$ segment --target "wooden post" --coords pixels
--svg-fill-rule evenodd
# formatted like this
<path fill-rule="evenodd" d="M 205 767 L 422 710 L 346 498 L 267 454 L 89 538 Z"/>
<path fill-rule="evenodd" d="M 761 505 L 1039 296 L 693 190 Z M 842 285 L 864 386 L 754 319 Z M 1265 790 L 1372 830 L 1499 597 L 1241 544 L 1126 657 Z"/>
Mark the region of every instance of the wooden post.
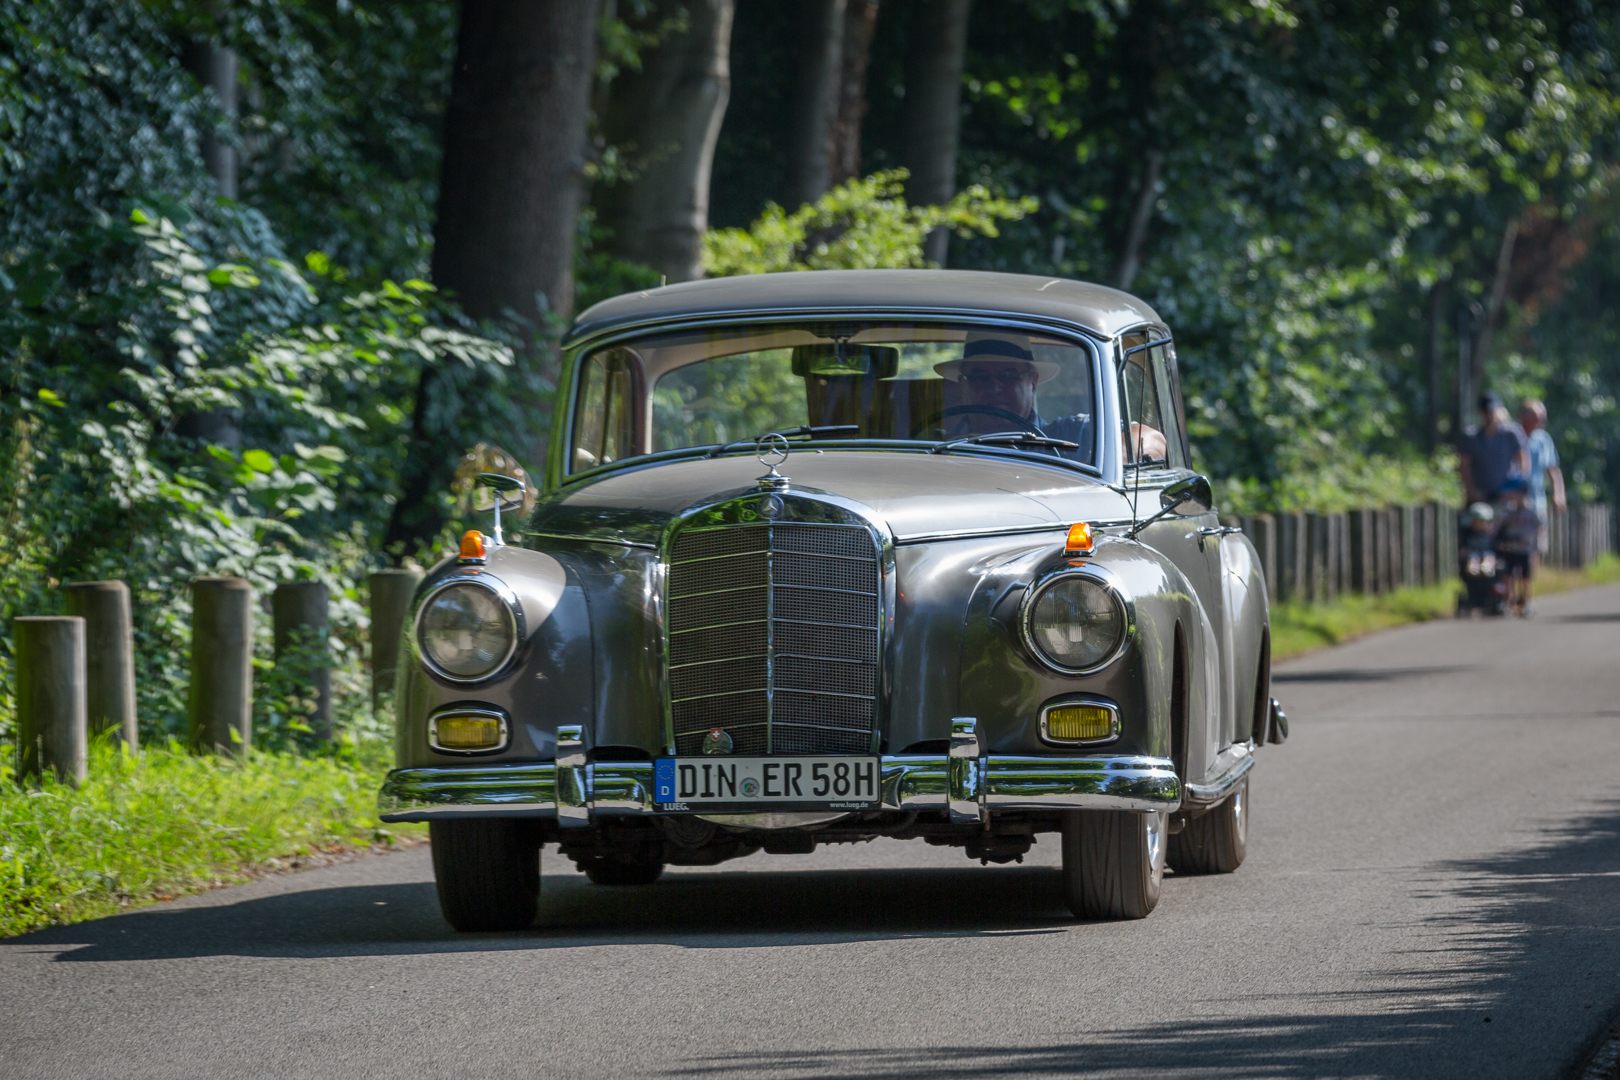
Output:
<path fill-rule="evenodd" d="M 18 617 L 13 620 L 16 651 L 18 742 L 17 778 L 40 775 L 49 767 L 62 781 L 76 785 L 86 780 L 87 768 L 86 642 L 84 618 L 74 616 L 60 617 Z"/>
<path fill-rule="evenodd" d="M 245 756 L 251 747 L 253 632 L 254 591 L 249 581 L 239 578 L 198 578 L 192 582 L 192 622 L 191 677 L 189 700 L 189 736 L 193 749 Z"/>
<path fill-rule="evenodd" d="M 1413 587 L 1419 583 L 1416 555 L 1418 551 L 1416 527 L 1416 512 L 1415 507 L 1404 505 L 1397 509 L 1400 548 L 1399 553 L 1400 572 L 1399 583 L 1402 587 Z"/>
<path fill-rule="evenodd" d="M 1364 509 L 1357 509 L 1348 512 L 1349 582 L 1350 590 L 1364 594 L 1372 592 L 1371 554 L 1372 550 L 1372 531 L 1370 527 L 1370 512 Z"/>
<path fill-rule="evenodd" d="M 326 657 L 329 609 L 329 593 L 325 584 L 318 582 L 294 582 L 278 584 L 272 595 L 273 632 L 276 663 L 280 666 L 291 650 L 301 648 L 318 653 L 321 659 L 299 659 L 296 663 L 295 677 L 306 681 L 315 696 L 316 708 L 307 721 L 319 741 L 330 741 L 333 736 L 331 673 Z"/>
<path fill-rule="evenodd" d="M 415 591 L 423 576 L 421 570 L 387 569 L 369 575 L 370 632 L 373 708 L 377 712 L 394 691 L 401 641 Z"/>
<path fill-rule="evenodd" d="M 1249 519 L 1246 527 L 1260 559 L 1268 597 L 1273 600 L 1278 599 L 1277 588 L 1277 547 L 1275 519 L 1269 514 L 1259 514 Z"/>
<path fill-rule="evenodd" d="M 1327 591 L 1325 579 L 1327 562 L 1326 557 L 1326 522 L 1322 515 L 1315 513 L 1307 513 L 1303 515 L 1306 556 L 1304 562 L 1304 581 L 1303 594 L 1311 602 L 1319 602 L 1326 599 Z"/>
<path fill-rule="evenodd" d="M 92 736 L 111 729 L 131 751 L 138 745 L 131 600 L 128 586 L 122 581 L 72 582 L 63 586 L 67 614 L 85 619 L 88 728 Z"/>
<path fill-rule="evenodd" d="M 1303 544 L 1302 515 L 1294 511 L 1277 514 L 1277 599 L 1284 601 L 1299 599 L 1303 583 Z"/>

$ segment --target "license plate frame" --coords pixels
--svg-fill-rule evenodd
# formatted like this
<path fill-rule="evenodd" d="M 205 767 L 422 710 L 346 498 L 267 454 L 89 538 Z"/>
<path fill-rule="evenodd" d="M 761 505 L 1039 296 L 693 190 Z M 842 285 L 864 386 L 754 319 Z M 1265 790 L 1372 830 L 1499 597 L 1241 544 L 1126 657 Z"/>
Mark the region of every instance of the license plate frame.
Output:
<path fill-rule="evenodd" d="M 745 756 L 713 755 L 696 757 L 667 757 L 654 759 L 653 803 L 657 810 L 670 812 L 711 811 L 867 810 L 881 805 L 881 759 L 875 755 L 799 755 Z M 842 785 L 846 794 L 836 793 Z"/>

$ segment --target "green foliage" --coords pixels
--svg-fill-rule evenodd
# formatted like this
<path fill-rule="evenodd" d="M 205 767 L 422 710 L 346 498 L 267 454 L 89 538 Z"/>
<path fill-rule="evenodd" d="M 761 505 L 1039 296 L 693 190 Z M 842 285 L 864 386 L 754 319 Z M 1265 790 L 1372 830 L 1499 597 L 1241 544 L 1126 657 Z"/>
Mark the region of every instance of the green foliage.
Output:
<path fill-rule="evenodd" d="M 705 238 L 704 267 L 710 277 L 799 270 L 902 268 L 930 266 L 923 254 L 923 241 L 936 227 L 950 228 L 962 235 L 998 236 L 997 222 L 1018 220 L 1037 209 L 1035 199 L 1000 199 L 980 185 L 972 185 L 942 207 L 907 206 L 902 194 L 906 171 L 902 169 L 851 180 L 791 213 L 772 203 L 750 227 L 711 230 Z"/>
<path fill-rule="evenodd" d="M 1216 481 L 1218 506 L 1223 516 L 1294 511 L 1334 513 L 1363 508 L 1422 504 L 1436 501 L 1448 506 L 1460 505 L 1461 492 L 1455 455 L 1443 453 L 1430 460 L 1349 455 L 1304 473 L 1286 475 L 1267 485 L 1253 479 L 1229 479 Z"/>
<path fill-rule="evenodd" d="M 324 252 L 340 278 L 367 281 L 427 276 L 439 171 L 440 145 L 456 32 L 457 6 L 435 0 L 263 0 L 219 5 L 208 0 L 145 0 L 170 41 L 209 40 L 233 47 L 240 60 L 239 117 L 234 128 L 222 127 L 222 137 L 239 148 L 241 201 L 260 211 L 291 253 Z M 195 102 L 214 119 L 207 94 Z"/>
<path fill-rule="evenodd" d="M 1487 302 L 1505 229 L 1533 213 L 1566 227 L 1604 197 L 1615 157 L 1620 88 L 1614 61 L 1620 28 L 1600 7 L 1526 3 L 1506 6 L 1466 0 L 1398 9 L 1370 1 L 1266 5 L 1200 0 L 1187 4 L 1037 4 L 975 9 L 968 61 L 962 176 L 1042 198 L 1041 210 L 992 238 L 972 239 L 953 248 L 953 262 L 1117 282 L 1151 155 L 1160 154 L 1138 271 L 1130 284 L 1174 326 L 1189 399 L 1189 426 L 1211 470 L 1268 485 L 1366 453 L 1401 458 L 1424 446 L 1428 412 L 1438 413 L 1442 437 L 1453 434 L 1458 310 Z M 1504 326 L 1496 334 L 1491 378 L 1509 375 L 1508 355 L 1539 351 L 1521 336 L 1553 296 L 1545 231 L 1525 240 L 1513 264 Z M 1585 472 L 1620 482 L 1613 439 L 1581 451 Z M 1546 361 L 1556 370 L 1576 339 L 1594 354 L 1601 349 L 1599 331 L 1572 325 Z M 1431 402 L 1425 362 L 1432 339 L 1442 370 L 1438 397 Z M 1439 327 L 1428 326 L 1427 289 L 1442 281 Z M 891 121 L 895 107 L 882 92 L 874 96 L 874 127 Z"/>
<path fill-rule="evenodd" d="M 115 743 L 99 743 L 92 750 L 89 781 L 76 789 L 49 779 L 35 786 L 20 786 L 0 769 L 0 937 L 101 916 L 220 883 L 245 880 L 243 868 L 316 851 L 393 842 L 393 834 L 378 825 L 374 797 L 385 767 L 379 754 L 344 758 L 257 752 L 244 761 L 190 754 L 177 745 L 148 747 L 137 756 L 126 755 Z"/>
<path fill-rule="evenodd" d="M 408 444 L 418 374 L 425 364 L 445 372 L 421 412 L 463 447 L 511 419 L 498 392 L 514 359 L 509 346 L 474 333 L 419 279 L 366 286 L 323 254 L 294 264 L 261 212 L 216 197 L 194 149 L 208 109 L 174 58 L 173 40 L 146 7 L 101 0 L 57 6 L 0 0 L 5 65 L 0 72 L 0 450 L 0 742 L 11 728 L 10 618 L 59 610 L 58 581 L 120 577 L 134 592 L 141 722 L 149 738 L 183 729 L 190 577 L 211 573 L 239 574 L 264 591 L 283 580 L 323 579 L 334 592 L 332 650 L 346 723 L 365 730 L 363 577 L 375 562 Z M 472 393 L 493 400 L 483 411 L 461 408 Z M 269 658 L 268 625 L 261 627 L 260 656 Z"/>

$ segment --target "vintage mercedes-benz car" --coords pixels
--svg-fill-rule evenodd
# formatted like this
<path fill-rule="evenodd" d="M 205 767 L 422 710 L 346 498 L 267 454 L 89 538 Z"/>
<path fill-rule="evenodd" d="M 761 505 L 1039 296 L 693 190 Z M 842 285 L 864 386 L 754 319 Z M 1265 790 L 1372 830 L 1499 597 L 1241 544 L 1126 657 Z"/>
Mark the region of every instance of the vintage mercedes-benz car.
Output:
<path fill-rule="evenodd" d="M 568 340 L 543 494 L 514 544 L 475 532 L 421 583 L 401 663 L 396 767 L 380 794 L 383 821 L 428 821 L 442 912 L 459 930 L 519 929 L 537 915 L 541 846 L 553 842 L 599 885 L 648 885 L 664 869 L 892 836 L 960 847 L 972 860 L 1018 860 L 1043 833 L 1060 837 L 1067 903 L 1082 918 L 1143 918 L 1156 905 L 1166 862 L 1179 873 L 1231 872 L 1246 855 L 1248 776 L 1257 746 L 1286 738 L 1286 719 L 1269 695 L 1269 620 L 1263 577 L 1249 539 L 1218 522 L 1208 482 L 1191 471 L 1172 336 L 1148 305 L 1119 291 L 1067 280 L 977 272 L 840 270 L 692 282 L 607 300 L 582 314 Z"/>

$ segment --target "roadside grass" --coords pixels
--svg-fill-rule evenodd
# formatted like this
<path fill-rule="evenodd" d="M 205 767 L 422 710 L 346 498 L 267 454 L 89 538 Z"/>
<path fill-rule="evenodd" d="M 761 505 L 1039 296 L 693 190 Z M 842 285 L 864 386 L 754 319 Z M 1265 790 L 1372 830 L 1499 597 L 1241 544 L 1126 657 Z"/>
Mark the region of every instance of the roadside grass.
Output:
<path fill-rule="evenodd" d="M 387 845 L 424 830 L 409 826 L 384 829 L 377 820 L 374 797 L 391 758 L 391 744 L 380 742 L 327 757 L 256 751 L 245 762 L 192 754 L 177 745 L 143 748 L 138 755 L 126 755 L 116 743 L 98 740 L 91 753 L 88 781 L 76 789 L 51 779 L 22 786 L 0 774 L 0 937 L 85 920 L 286 869 L 286 862 Z"/>
<path fill-rule="evenodd" d="M 1344 596 L 1333 602 L 1315 604 L 1288 602 L 1273 605 L 1271 615 L 1273 660 L 1281 660 L 1319 648 L 1340 643 L 1389 627 L 1450 617 L 1454 614 L 1459 583 L 1453 580 L 1433 586 L 1399 590 L 1383 596 Z M 1604 584 L 1620 581 L 1620 557 L 1607 553 L 1584 570 L 1543 568 L 1537 576 L 1534 596 L 1542 597 L 1589 585 Z"/>

